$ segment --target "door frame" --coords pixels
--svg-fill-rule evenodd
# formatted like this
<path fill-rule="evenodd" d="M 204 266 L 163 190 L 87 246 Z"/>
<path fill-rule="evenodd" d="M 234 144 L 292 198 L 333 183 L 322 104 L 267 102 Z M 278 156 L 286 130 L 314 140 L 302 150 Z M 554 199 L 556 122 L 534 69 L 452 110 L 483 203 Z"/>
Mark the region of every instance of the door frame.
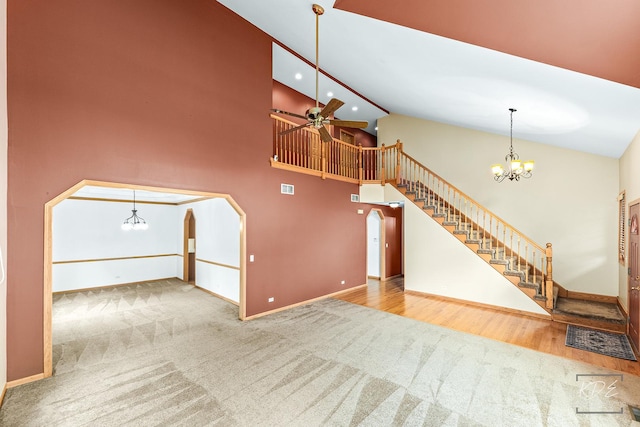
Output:
<path fill-rule="evenodd" d="M 386 244 L 386 235 L 385 218 L 384 214 L 382 210 L 378 208 L 372 208 L 367 215 L 366 220 L 373 211 L 377 213 L 380 219 L 379 226 L 380 230 L 379 231 L 379 259 L 380 265 L 379 270 L 380 276 L 379 280 L 386 280 L 386 252 L 385 248 Z M 368 271 L 368 247 L 369 243 L 368 238 L 368 223 L 367 221 L 366 246 L 367 259 L 366 262 L 366 277 L 369 278 Z"/>
<path fill-rule="evenodd" d="M 630 264 L 633 262 L 637 263 L 638 268 L 640 268 L 640 251 L 636 255 L 637 260 L 633 260 L 630 248 L 631 242 L 631 225 L 632 219 L 631 210 L 633 206 L 638 206 L 638 213 L 640 216 L 640 199 L 637 199 L 628 203 L 628 232 L 626 237 L 627 243 L 627 267 L 628 271 L 627 278 L 627 308 L 629 315 L 629 321 L 627 325 L 627 334 L 629 337 L 629 341 L 637 354 L 640 350 L 631 337 L 631 316 L 632 312 L 631 308 L 632 280 L 631 268 Z M 638 318 L 637 320 L 638 333 L 640 334 L 640 307 L 636 307 L 635 313 Z M 640 306 L 640 296 L 638 299 L 638 303 Z M 640 233 L 637 238 L 640 240 Z M 638 340 L 640 343 L 640 337 L 639 335 Z"/>
<path fill-rule="evenodd" d="M 111 188 L 123 188 L 135 190 L 143 190 L 199 196 L 203 197 L 192 201 L 214 198 L 224 198 L 239 215 L 240 227 L 239 233 L 240 237 L 240 265 L 239 320 L 245 320 L 246 316 L 246 214 L 235 200 L 229 194 L 208 192 L 131 184 L 89 180 L 82 180 L 44 204 L 44 262 L 43 285 L 43 378 L 51 377 L 53 372 L 52 323 L 52 269 L 53 217 L 53 208 L 85 186 L 97 186 Z"/>
<path fill-rule="evenodd" d="M 195 217 L 193 213 L 193 209 L 189 208 L 185 214 L 183 225 L 183 281 L 188 282 L 191 278 L 189 274 L 189 245 L 188 243 L 190 238 L 195 238 L 195 236 L 190 236 L 190 221 L 196 221 Z"/>

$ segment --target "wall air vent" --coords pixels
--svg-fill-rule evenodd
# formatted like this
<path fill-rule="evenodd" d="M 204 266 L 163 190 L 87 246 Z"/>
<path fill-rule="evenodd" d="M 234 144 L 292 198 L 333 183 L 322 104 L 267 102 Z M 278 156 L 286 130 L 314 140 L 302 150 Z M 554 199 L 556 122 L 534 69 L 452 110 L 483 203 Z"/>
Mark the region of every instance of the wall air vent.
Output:
<path fill-rule="evenodd" d="M 281 193 L 283 194 L 294 195 L 294 185 L 288 184 L 283 184 L 285 183 L 281 184 Z"/>
<path fill-rule="evenodd" d="M 361 201 L 359 199 L 359 195 L 357 194 L 351 194 L 351 202 L 357 202 Z"/>

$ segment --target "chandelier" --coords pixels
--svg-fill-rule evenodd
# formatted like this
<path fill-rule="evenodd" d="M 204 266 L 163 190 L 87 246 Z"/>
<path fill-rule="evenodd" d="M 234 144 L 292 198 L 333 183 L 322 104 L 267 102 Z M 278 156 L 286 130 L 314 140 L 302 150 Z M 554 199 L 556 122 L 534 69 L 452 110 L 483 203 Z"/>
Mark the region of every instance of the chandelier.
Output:
<path fill-rule="evenodd" d="M 496 164 L 491 167 L 494 177 L 497 182 L 501 182 L 506 178 L 512 181 L 519 181 L 521 177 L 528 178 L 532 177 L 532 172 L 534 165 L 534 161 L 530 160 L 524 162 L 519 159 L 519 155 L 513 151 L 513 113 L 517 111 L 516 109 L 510 107 L 510 148 L 509 153 L 505 157 L 508 169 L 504 169 L 501 164 Z"/>
<path fill-rule="evenodd" d="M 148 225 L 144 219 L 138 216 L 135 203 L 135 190 L 133 190 L 133 204 L 132 215 L 129 217 L 122 223 L 121 228 L 126 231 L 131 230 L 148 230 Z"/>

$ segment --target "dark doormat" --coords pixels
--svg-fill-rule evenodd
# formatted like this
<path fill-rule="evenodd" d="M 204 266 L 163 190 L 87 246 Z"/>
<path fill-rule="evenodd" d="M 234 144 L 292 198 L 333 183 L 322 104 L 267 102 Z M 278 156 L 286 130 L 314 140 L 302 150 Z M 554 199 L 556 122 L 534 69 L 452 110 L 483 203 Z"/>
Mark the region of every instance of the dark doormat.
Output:
<path fill-rule="evenodd" d="M 626 335 L 595 330 L 572 325 L 568 325 L 565 345 L 571 347 L 621 359 L 637 361 Z"/>

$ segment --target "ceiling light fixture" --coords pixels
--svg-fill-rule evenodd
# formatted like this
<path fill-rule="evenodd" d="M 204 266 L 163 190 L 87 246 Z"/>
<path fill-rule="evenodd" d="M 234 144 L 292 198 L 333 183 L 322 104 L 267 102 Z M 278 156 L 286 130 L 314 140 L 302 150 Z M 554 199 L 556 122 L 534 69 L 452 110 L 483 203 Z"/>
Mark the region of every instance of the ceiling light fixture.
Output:
<path fill-rule="evenodd" d="M 499 164 L 492 165 L 492 171 L 494 175 L 494 179 L 498 182 L 502 182 L 506 177 L 511 181 L 519 181 L 521 177 L 528 178 L 532 177 L 532 172 L 534 165 L 534 161 L 530 160 L 524 162 L 519 159 L 519 155 L 513 151 L 513 113 L 517 111 L 516 109 L 510 107 L 510 148 L 509 152 L 505 157 L 508 167 L 506 170 Z"/>
<path fill-rule="evenodd" d="M 357 106 L 353 106 L 352 109 L 352 111 L 357 111 L 358 109 L 358 107 Z"/>
<path fill-rule="evenodd" d="M 394 209 L 399 207 L 400 205 L 400 203 L 398 202 L 391 202 L 389 203 L 389 207 L 390 207 Z"/>
<path fill-rule="evenodd" d="M 333 92 L 329 91 L 328 93 L 327 91 L 327 96 L 331 98 L 334 95 Z"/>
<path fill-rule="evenodd" d="M 135 190 L 133 190 L 133 205 L 132 214 L 129 218 L 125 219 L 125 220 L 121 226 L 122 230 L 128 231 L 129 230 L 148 230 L 148 225 L 144 219 L 138 216 L 135 204 Z"/>
<path fill-rule="evenodd" d="M 302 74 L 300 73 L 296 73 L 294 77 L 295 77 L 296 80 L 301 80 L 302 78 Z"/>

